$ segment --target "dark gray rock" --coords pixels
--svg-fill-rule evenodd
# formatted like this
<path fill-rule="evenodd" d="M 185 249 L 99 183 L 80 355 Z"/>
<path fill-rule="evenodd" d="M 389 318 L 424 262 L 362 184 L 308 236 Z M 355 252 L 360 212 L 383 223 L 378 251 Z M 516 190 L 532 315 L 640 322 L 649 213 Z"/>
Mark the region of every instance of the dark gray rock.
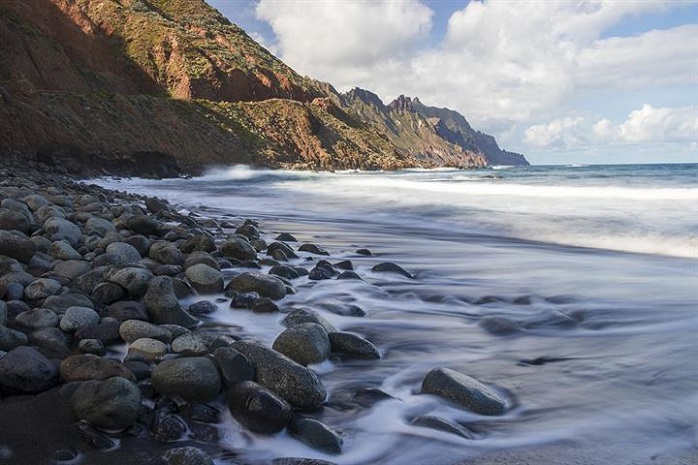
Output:
<path fill-rule="evenodd" d="M 289 425 L 288 429 L 291 434 L 302 442 L 311 447 L 322 452 L 330 454 L 341 454 L 343 441 L 340 435 L 330 427 L 317 420 L 309 418 L 295 417 Z"/>
<path fill-rule="evenodd" d="M 108 281 L 119 285 L 127 291 L 129 296 L 136 298 L 142 297 L 148 289 L 150 281 L 154 278 L 153 274 L 147 269 L 136 267 L 127 267 L 123 268 L 111 268 L 105 271 L 104 278 Z"/>
<path fill-rule="evenodd" d="M 220 250 L 224 257 L 243 261 L 246 260 L 254 260 L 256 257 L 256 251 L 248 241 L 237 237 L 232 237 L 220 246 Z"/>
<path fill-rule="evenodd" d="M 337 332 L 337 329 L 325 318 L 318 312 L 311 309 L 304 308 L 300 309 L 296 309 L 292 311 L 282 320 L 282 324 L 288 328 L 291 328 L 306 323 L 316 323 L 321 325 L 327 333 Z"/>
<path fill-rule="evenodd" d="M 375 265 L 373 268 L 372 266 L 372 271 L 377 272 L 383 272 L 396 273 L 408 278 L 414 279 L 414 276 L 403 268 L 396 264 L 391 262 L 386 262 Z"/>
<path fill-rule="evenodd" d="M 171 348 L 172 352 L 185 356 L 199 356 L 206 355 L 209 351 L 207 344 L 202 338 L 197 335 L 190 333 L 186 333 L 174 339 L 171 344 Z"/>
<path fill-rule="evenodd" d="M 140 320 L 147 321 L 148 317 L 147 312 L 143 304 L 137 301 L 120 301 L 111 304 L 107 309 L 108 316 L 114 318 L 119 321 L 133 320 Z"/>
<path fill-rule="evenodd" d="M 477 323 L 480 327 L 489 333 L 495 335 L 502 336 L 514 334 L 522 330 L 518 323 L 508 318 L 499 316 L 485 316 Z"/>
<path fill-rule="evenodd" d="M 150 431 L 155 440 L 159 442 L 172 442 L 180 440 L 186 435 L 188 428 L 184 420 L 179 415 L 163 412 L 158 412 L 154 417 L 150 426 Z"/>
<path fill-rule="evenodd" d="M 231 347 L 244 355 L 255 369 L 255 381 L 260 384 L 272 390 L 296 408 L 303 409 L 317 409 L 324 403 L 327 393 L 321 382 L 313 372 L 280 353 L 257 344 L 243 341 L 234 342 Z"/>
<path fill-rule="evenodd" d="M 81 260 L 82 256 L 75 248 L 66 241 L 62 240 L 52 242 L 48 250 L 49 254 L 56 259 L 61 260 Z"/>
<path fill-rule="evenodd" d="M 265 297 L 255 299 L 252 303 L 251 310 L 255 313 L 277 313 L 279 310 L 278 306 L 270 299 Z"/>
<path fill-rule="evenodd" d="M 247 237 L 251 242 L 260 238 L 259 230 L 254 225 L 250 224 L 244 224 L 236 229 L 235 233 Z"/>
<path fill-rule="evenodd" d="M 42 308 L 46 308 L 52 310 L 58 314 L 63 314 L 69 307 L 76 306 L 91 308 L 94 308 L 92 301 L 85 295 L 74 293 L 67 293 L 48 297 L 42 305 Z"/>
<path fill-rule="evenodd" d="M 84 420 L 97 427 L 107 430 L 122 430 L 131 426 L 137 419 L 141 411 L 141 393 L 137 385 L 123 377 L 113 377 L 103 381 L 91 380 L 82 383 L 75 392 L 72 398 L 72 412 L 77 419 Z"/>
<path fill-rule="evenodd" d="M 142 257 L 141 253 L 137 249 L 131 245 L 127 243 L 123 242 L 115 242 L 110 244 L 106 248 L 106 253 L 114 255 L 118 257 L 122 264 L 126 265 L 129 264 L 136 264 Z"/>
<path fill-rule="evenodd" d="M 221 390 L 221 379 L 216 364 L 210 359 L 206 357 L 185 357 L 168 360 L 164 360 L 155 367 L 152 372 L 152 381 L 154 389 L 160 394 L 170 396 L 179 396 L 188 401 L 199 402 L 207 402 L 213 400 Z"/>
<path fill-rule="evenodd" d="M 170 449 L 164 453 L 162 457 L 167 465 L 214 465 L 214 463 L 210 457 L 202 450 L 195 447 L 188 446 L 186 447 L 181 447 Z"/>
<path fill-rule="evenodd" d="M 363 280 L 356 272 L 352 271 L 344 271 L 338 275 L 336 279 L 341 280 Z"/>
<path fill-rule="evenodd" d="M 143 359 L 153 361 L 159 360 L 167 354 L 167 345 L 161 341 L 149 338 L 140 338 L 130 343 L 128 350 L 128 359 Z"/>
<path fill-rule="evenodd" d="M 55 327 L 36 330 L 29 334 L 29 341 L 41 351 L 45 355 L 52 358 L 63 358 L 69 355 L 71 352 L 70 348 L 71 338 L 68 334 Z"/>
<path fill-rule="evenodd" d="M 121 337 L 125 342 L 130 343 L 141 338 L 149 338 L 158 340 L 169 345 L 172 339 L 172 335 L 170 331 L 160 326 L 152 324 L 148 322 L 140 320 L 128 320 L 121 323 L 119 327 L 119 333 Z"/>
<path fill-rule="evenodd" d="M 150 235 L 158 235 L 162 228 L 162 223 L 153 217 L 145 215 L 137 215 L 129 218 L 126 222 L 126 227 L 137 234 Z"/>
<path fill-rule="evenodd" d="M 59 293 L 62 287 L 60 283 L 54 279 L 44 278 L 39 278 L 31 283 L 30 285 L 25 288 L 24 293 L 25 298 L 29 300 L 40 300 Z"/>
<path fill-rule="evenodd" d="M 27 344 L 28 340 L 27 336 L 23 333 L 19 331 L 2 326 L 0 326 L 0 351 L 8 352 L 16 347 Z"/>
<path fill-rule="evenodd" d="M 161 263 L 171 265 L 184 265 L 184 257 L 181 251 L 171 243 L 164 240 L 160 240 L 151 244 L 148 256 L 153 259 Z"/>
<path fill-rule="evenodd" d="M 296 325 L 285 330 L 276 338 L 272 346 L 273 349 L 287 356 L 301 365 L 306 365 L 319 363 L 327 359 L 330 353 L 330 341 L 327 331 L 319 324 L 310 322 Z"/>
<path fill-rule="evenodd" d="M 273 267 L 269 270 L 269 274 L 275 275 L 290 280 L 298 278 L 301 276 L 300 274 L 294 267 L 286 265 L 278 265 Z"/>
<path fill-rule="evenodd" d="M 80 438 L 93 449 L 98 450 L 108 450 L 116 448 L 116 442 L 106 434 L 101 431 L 97 428 L 89 423 L 85 422 L 77 422 L 77 433 Z"/>
<path fill-rule="evenodd" d="M 116 284 L 107 282 L 104 282 L 96 285 L 91 294 L 92 298 L 97 304 L 106 305 L 116 302 L 125 297 L 125 290 L 120 286 Z"/>
<path fill-rule="evenodd" d="M 420 416 L 413 419 L 410 423 L 412 425 L 437 430 L 452 434 L 468 439 L 474 439 L 474 436 L 472 432 L 466 428 L 460 425 L 435 416 Z"/>
<path fill-rule="evenodd" d="M 217 364 L 223 380 L 228 386 L 242 381 L 250 381 L 254 379 L 254 369 L 245 356 L 231 347 L 220 347 L 214 351 L 213 355 L 214 359 Z"/>
<path fill-rule="evenodd" d="M 103 355 L 106 353 L 106 349 L 105 345 L 101 340 L 97 339 L 81 339 L 78 344 L 78 350 L 83 353 L 88 354 Z"/>
<path fill-rule="evenodd" d="M 268 246 L 267 251 L 267 255 L 273 256 L 275 251 L 279 251 L 283 252 L 284 257 L 291 258 L 298 258 L 298 256 L 291 247 L 286 244 L 282 242 L 274 242 Z"/>
<path fill-rule="evenodd" d="M 82 233 L 80 229 L 77 225 L 66 219 L 55 217 L 51 217 L 46 220 L 43 225 L 43 229 L 45 230 L 46 234 L 52 241 L 65 240 L 73 247 L 77 247 L 82 241 Z"/>
<path fill-rule="evenodd" d="M 141 257 L 147 256 L 149 248 L 150 248 L 151 240 L 142 235 L 134 235 L 128 237 L 124 239 L 124 243 L 134 247 Z"/>
<path fill-rule="evenodd" d="M 346 332 L 331 332 L 329 338 L 332 352 L 337 353 L 349 358 L 368 359 L 379 359 L 380 355 L 376 347 L 369 341 L 357 335 Z"/>
<path fill-rule="evenodd" d="M 54 268 L 53 272 L 58 276 L 64 277 L 72 280 L 92 270 L 92 265 L 88 262 L 80 260 L 67 260 L 69 261 L 58 262 Z"/>
<path fill-rule="evenodd" d="M 32 223 L 30 219 L 26 217 L 23 213 L 6 208 L 0 208 L 0 230 L 16 230 L 27 234 L 31 233 L 35 226 Z"/>
<path fill-rule="evenodd" d="M 221 272 L 205 264 L 199 263 L 187 268 L 186 272 L 186 276 L 194 289 L 200 294 L 215 294 L 222 293 L 224 288 L 224 282 Z"/>
<path fill-rule="evenodd" d="M 157 324 L 176 324 L 188 328 L 194 327 L 198 324 L 198 320 L 187 313 L 180 305 L 174 291 L 172 278 L 164 276 L 154 277 L 148 286 L 148 290 L 143 300 L 151 321 Z"/>
<path fill-rule="evenodd" d="M 22 312 L 16 316 L 15 321 L 17 324 L 25 328 L 32 330 L 57 326 L 59 322 L 59 318 L 52 310 L 40 308 L 35 308 Z"/>
<path fill-rule="evenodd" d="M 67 357 L 60 364 L 59 372 L 62 380 L 66 383 L 77 381 L 98 380 L 102 380 L 117 376 L 127 379 L 131 381 L 135 381 L 135 376 L 129 370 L 116 360 L 104 358 L 91 354 L 79 354 Z"/>
<path fill-rule="evenodd" d="M 265 387 L 251 381 L 244 381 L 235 384 L 230 387 L 226 396 L 226 401 L 229 409 L 234 418 L 246 428 L 255 433 L 270 435 L 282 431 L 288 424 L 292 417 L 292 410 L 290 405 L 283 399 Z"/>
<path fill-rule="evenodd" d="M 185 259 L 184 268 L 187 269 L 197 264 L 202 264 L 207 265 L 212 268 L 219 270 L 220 266 L 217 260 L 210 255 L 209 253 L 201 251 L 196 251 L 189 254 Z"/>
<path fill-rule="evenodd" d="M 42 207 L 49 205 L 49 201 L 41 195 L 37 194 L 32 194 L 27 196 L 23 199 L 24 203 L 30 208 L 32 212 L 36 212 Z"/>
<path fill-rule="evenodd" d="M 278 241 L 291 242 L 298 242 L 296 238 L 292 234 L 283 232 L 278 235 L 278 236 L 274 239 Z"/>
<path fill-rule="evenodd" d="M 105 321 L 98 324 L 82 328 L 76 331 L 74 335 L 76 339 L 80 340 L 85 339 L 97 339 L 105 344 L 109 344 L 121 342 L 121 339 L 118 331 L 120 323 L 117 321 Z"/>
<path fill-rule="evenodd" d="M 215 244 L 212 238 L 206 235 L 195 235 L 185 241 L 180 248 L 181 251 L 188 254 L 199 251 L 202 252 L 212 252 L 216 250 Z"/>
<path fill-rule="evenodd" d="M 85 229 L 88 234 L 96 234 L 103 237 L 109 232 L 112 232 L 116 230 L 112 222 L 105 219 L 94 216 L 91 216 L 85 223 Z"/>
<path fill-rule="evenodd" d="M 49 389 L 58 384 L 58 369 L 53 363 L 38 351 L 33 348 L 25 346 L 19 346 L 9 351 L 4 357 L 0 358 L 0 387 L 8 388 L 29 393 L 38 393 Z"/>
<path fill-rule="evenodd" d="M 187 310 L 189 313 L 195 316 L 212 314 L 218 310 L 218 306 L 214 302 L 207 300 L 203 300 L 194 303 L 189 306 Z"/>
<path fill-rule="evenodd" d="M 282 299 L 286 294 L 286 287 L 282 280 L 275 277 L 256 272 L 245 272 L 233 278 L 226 287 L 225 291 L 233 291 L 242 293 L 247 292 L 257 292 L 260 296 L 270 298 L 274 300 Z"/>
<path fill-rule="evenodd" d="M 305 252 L 317 255 L 327 256 L 331 255 L 328 252 L 315 244 L 309 243 L 307 243 L 302 245 L 298 248 L 299 251 L 304 252 Z"/>
<path fill-rule="evenodd" d="M 0 326 L 5 326 L 7 323 L 7 319 L 8 313 L 7 304 L 2 300 L 0 300 L 0 322 Z M 0 299 L 4 296 L 0 295 Z M 3 293 L 1 292 L 0 292 L 1 295 Z"/>
<path fill-rule="evenodd" d="M 65 218 L 66 216 L 65 211 L 61 207 L 53 205 L 48 205 L 40 208 L 36 211 L 35 216 L 38 224 L 44 224 L 47 219 L 52 217 L 61 218 Z"/>
<path fill-rule="evenodd" d="M 0 230 L 0 255 L 2 255 L 16 259 L 24 263 L 28 263 L 36 252 L 37 248 L 36 244 L 29 239 L 20 235 L 16 235 L 8 231 Z"/>
<path fill-rule="evenodd" d="M 271 465 L 339 465 L 335 463 L 319 459 L 303 458 L 295 457 L 285 457 L 272 460 Z"/>
<path fill-rule="evenodd" d="M 499 415 L 505 413 L 509 407 L 508 402 L 491 389 L 473 378 L 462 373 L 446 368 L 440 367 L 431 370 L 425 377 L 422 383 L 422 394 L 435 394 L 448 400 L 467 410 L 483 415 Z"/>
<path fill-rule="evenodd" d="M 60 321 L 60 327 L 64 332 L 73 333 L 81 329 L 98 324 L 100 320 L 99 314 L 91 308 L 74 306 L 67 309 Z"/>

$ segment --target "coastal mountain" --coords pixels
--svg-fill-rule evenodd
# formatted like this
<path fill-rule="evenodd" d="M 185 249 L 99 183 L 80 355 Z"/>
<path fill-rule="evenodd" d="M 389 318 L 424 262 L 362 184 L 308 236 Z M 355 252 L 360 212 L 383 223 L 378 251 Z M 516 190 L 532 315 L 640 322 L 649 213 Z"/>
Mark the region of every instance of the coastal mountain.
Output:
<path fill-rule="evenodd" d="M 206 165 L 244 163 L 262 166 L 316 169 L 387 169 L 440 166 L 479 167 L 491 164 L 526 164 L 524 157 L 500 150 L 493 138 L 473 130 L 462 116 L 450 110 L 427 107 L 404 96 L 386 106 L 372 93 L 358 89 L 341 95 L 330 85 L 299 75 L 202 0 L 0 0 L 0 128 L 0 155 L 5 159 L 42 164 L 55 169 L 90 174 L 109 173 L 163 176 L 200 172 Z"/>

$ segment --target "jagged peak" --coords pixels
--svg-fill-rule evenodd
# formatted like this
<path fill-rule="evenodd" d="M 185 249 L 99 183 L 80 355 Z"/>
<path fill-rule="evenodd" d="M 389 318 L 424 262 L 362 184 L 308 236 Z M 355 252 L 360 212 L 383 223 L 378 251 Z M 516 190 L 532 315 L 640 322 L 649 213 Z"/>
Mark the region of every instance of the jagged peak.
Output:
<path fill-rule="evenodd" d="M 375 94 L 367 90 L 357 87 L 355 87 L 343 95 L 348 101 L 355 100 L 359 100 L 367 104 L 371 104 L 379 108 L 383 108 L 385 106 L 382 100 Z"/>
<path fill-rule="evenodd" d="M 399 110 L 409 112 L 415 112 L 412 99 L 409 97 L 402 94 L 399 96 L 388 105 L 389 108 L 393 110 Z"/>

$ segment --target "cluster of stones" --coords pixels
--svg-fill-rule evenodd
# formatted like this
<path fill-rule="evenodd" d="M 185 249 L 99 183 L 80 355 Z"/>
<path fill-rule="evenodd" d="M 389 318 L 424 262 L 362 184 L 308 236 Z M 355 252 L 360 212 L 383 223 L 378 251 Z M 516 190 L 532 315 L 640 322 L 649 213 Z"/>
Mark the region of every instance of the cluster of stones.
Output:
<path fill-rule="evenodd" d="M 241 227 L 177 213 L 165 202 L 57 179 L 16 177 L 0 171 L 0 356 L 0 393 L 4 396 L 20 393 L 40 393 L 63 383 L 73 389 L 72 410 L 82 437 L 96 449 L 114 446 L 107 432 L 130 430 L 142 423 L 156 440 L 167 443 L 185 438 L 215 443 L 221 410 L 215 401 L 222 398 L 235 419 L 252 433 L 269 435 L 285 430 L 308 445 L 327 453 L 341 453 L 343 437 L 329 426 L 302 413 L 321 409 L 327 398 L 326 388 L 309 366 L 334 356 L 369 360 L 381 358 L 374 344 L 353 333 L 339 331 L 318 312 L 310 309 L 289 309 L 283 321 L 285 328 L 269 348 L 257 343 L 197 330 L 201 321 L 223 304 L 262 313 L 279 311 L 278 302 L 293 291 L 292 281 L 306 275 L 309 280 L 362 279 L 347 260 L 332 264 L 327 259 L 313 260 L 313 269 L 297 266 L 298 252 L 329 258 L 329 253 L 312 243 L 293 248 L 296 239 L 289 234 L 281 234 L 269 245 L 260 235 L 256 222 L 247 220 Z M 485 386 L 462 374 L 439 368 L 426 376 L 422 392 L 438 395 L 480 414 L 500 414 L 508 408 L 507 402 Z M 164 459 L 169 463 L 185 463 L 196 455 L 196 463 L 213 463 L 202 451 L 191 447 L 171 449 Z M 374 266 L 373 272 L 390 272 L 413 278 L 411 274 L 391 262 Z M 127 343 L 127 356 L 121 361 L 109 354 L 110 345 Z M 452 426 L 422 418 L 413 424 L 446 430 Z M 218 300 L 200 300 L 184 309 L 180 300 L 197 295 Z M 362 316 L 361 308 L 351 308 L 345 313 Z M 269 273 L 261 273 L 262 265 L 271 266 Z"/>

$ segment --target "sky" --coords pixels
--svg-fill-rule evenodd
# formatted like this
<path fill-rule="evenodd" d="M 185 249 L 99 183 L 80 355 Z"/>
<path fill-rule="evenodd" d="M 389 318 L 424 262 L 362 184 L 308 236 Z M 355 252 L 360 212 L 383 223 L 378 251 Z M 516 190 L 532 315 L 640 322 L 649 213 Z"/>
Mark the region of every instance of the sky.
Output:
<path fill-rule="evenodd" d="M 245 0 L 206 0 L 300 74 L 331 83 L 342 93 L 356 87 L 371 90 L 387 104 L 400 94 L 417 97 L 426 105 L 451 108 L 463 114 L 475 128 L 495 136 L 504 149 L 522 153 L 534 164 L 670 163 L 698 161 L 698 0 Z"/>

